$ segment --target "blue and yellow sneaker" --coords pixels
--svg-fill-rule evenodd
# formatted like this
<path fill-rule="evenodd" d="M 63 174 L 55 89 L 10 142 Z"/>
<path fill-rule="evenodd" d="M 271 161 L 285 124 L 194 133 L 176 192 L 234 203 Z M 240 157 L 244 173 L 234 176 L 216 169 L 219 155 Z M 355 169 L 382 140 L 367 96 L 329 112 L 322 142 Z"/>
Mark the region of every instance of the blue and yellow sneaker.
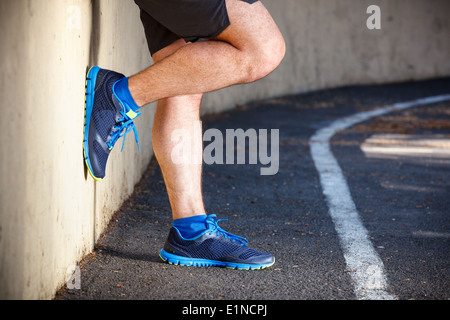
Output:
<path fill-rule="evenodd" d="M 124 137 L 123 146 L 125 142 L 125 136 L 133 129 L 136 141 L 139 147 L 138 135 L 133 120 L 141 114 L 138 110 L 139 108 L 132 99 L 128 89 L 128 79 L 124 75 L 97 67 L 92 67 L 87 74 L 86 87 L 84 137 L 83 141 L 85 162 L 92 177 L 97 181 L 102 180 L 105 176 L 106 165 L 109 155 L 115 144 L 120 137 Z"/>
<path fill-rule="evenodd" d="M 163 249 L 161 250 L 160 255 L 161 259 L 170 264 L 192 266 L 211 266 L 224 267 L 232 269 L 243 269 L 247 270 L 262 269 L 272 266 L 276 259 L 270 254 L 262 252 L 252 249 L 247 246 L 248 241 L 244 238 L 229 233 L 219 227 L 217 223 L 224 220 L 217 220 L 216 215 L 208 215 L 205 221 L 207 226 L 205 231 L 194 239 L 184 239 L 176 227 L 171 228 Z"/>

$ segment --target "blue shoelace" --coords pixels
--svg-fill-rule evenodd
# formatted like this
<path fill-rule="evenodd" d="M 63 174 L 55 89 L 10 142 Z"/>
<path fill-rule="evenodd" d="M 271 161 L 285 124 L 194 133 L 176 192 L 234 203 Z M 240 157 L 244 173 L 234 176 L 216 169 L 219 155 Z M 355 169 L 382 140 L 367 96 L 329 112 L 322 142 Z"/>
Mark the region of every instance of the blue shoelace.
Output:
<path fill-rule="evenodd" d="M 218 226 L 218 222 L 225 221 L 229 220 L 227 219 L 221 219 L 217 220 L 217 216 L 214 214 L 212 214 L 207 216 L 206 221 L 210 234 L 213 234 L 215 231 L 218 235 L 221 234 L 225 237 L 225 239 L 229 238 L 233 241 L 237 241 L 241 243 L 241 245 L 245 245 L 248 244 L 248 240 L 244 238 L 230 233 L 224 230 Z"/>
<path fill-rule="evenodd" d="M 135 139 L 138 146 L 138 150 L 140 151 L 140 148 L 138 135 L 137 130 L 133 121 L 126 116 L 122 110 L 121 113 L 123 117 L 123 118 L 119 119 L 119 121 L 120 125 L 115 125 L 113 132 L 109 135 L 113 138 L 107 144 L 109 148 L 111 151 L 119 138 L 124 137 L 121 152 L 123 152 L 124 144 L 125 146 L 126 135 L 133 130 L 134 132 Z"/>

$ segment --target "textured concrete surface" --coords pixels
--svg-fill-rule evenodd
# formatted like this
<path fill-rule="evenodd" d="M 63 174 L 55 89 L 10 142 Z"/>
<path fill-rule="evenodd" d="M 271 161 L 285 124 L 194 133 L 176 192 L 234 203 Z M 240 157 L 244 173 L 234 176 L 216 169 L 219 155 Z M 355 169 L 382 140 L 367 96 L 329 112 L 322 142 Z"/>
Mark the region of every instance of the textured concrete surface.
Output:
<path fill-rule="evenodd" d="M 368 0 L 355 1 L 351 0 L 262 0 L 264 4 L 273 16 L 285 38 L 287 46 L 285 59 L 278 69 L 267 78 L 253 85 L 234 87 L 205 96 L 205 105 L 214 110 L 222 110 L 222 106 L 232 108 L 237 104 L 243 104 L 249 101 L 291 93 L 338 87 L 354 84 L 377 84 L 442 77 L 450 75 L 450 64 L 447 57 L 450 51 L 450 23 L 446 13 L 450 11 L 450 2 L 443 0 L 399 0 L 395 1 L 385 0 L 372 1 Z M 366 12 L 368 7 L 375 4 L 381 9 L 381 30 L 369 30 L 366 25 L 369 16 Z"/>
<path fill-rule="evenodd" d="M 84 86 L 87 65 L 97 64 L 126 73 L 136 72 L 148 65 L 150 60 L 143 37 L 142 25 L 136 17 L 139 13 L 132 1 L 62 1 L 58 0 L 0 1 L 0 23 L 2 28 L 1 63 L 1 81 L 2 113 L 0 143 L 1 148 L 0 237 L 0 297 L 11 299 L 50 299 L 56 288 L 67 280 L 69 267 L 92 250 L 95 242 L 124 198 L 131 192 L 151 159 L 151 127 L 145 125 L 154 119 L 150 111 L 136 121 L 144 151 L 138 152 L 130 138 L 122 155 L 118 150 L 111 155 L 114 163 L 108 166 L 108 179 L 96 184 L 85 170 L 82 150 L 84 107 Z"/>

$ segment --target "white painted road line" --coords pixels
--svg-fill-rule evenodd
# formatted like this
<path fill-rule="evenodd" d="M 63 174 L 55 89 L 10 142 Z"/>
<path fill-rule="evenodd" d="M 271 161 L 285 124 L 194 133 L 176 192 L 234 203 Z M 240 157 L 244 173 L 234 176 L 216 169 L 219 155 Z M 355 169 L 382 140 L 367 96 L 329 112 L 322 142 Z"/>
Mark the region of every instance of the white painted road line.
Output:
<path fill-rule="evenodd" d="M 383 263 L 371 243 L 368 232 L 361 222 L 358 212 L 351 196 L 349 188 L 339 165 L 330 148 L 330 140 L 337 133 L 359 123 L 370 119 L 374 117 L 416 106 L 435 103 L 450 100 L 450 95 L 441 95 L 392 105 L 365 112 L 361 112 L 335 121 L 328 126 L 317 131 L 311 138 L 309 142 L 312 158 L 319 174 L 323 192 L 326 197 L 329 209 L 329 213 L 334 223 L 335 229 L 339 237 L 347 267 L 354 283 L 356 298 L 362 300 L 393 300 L 397 298 L 388 292 L 388 285 Z"/>

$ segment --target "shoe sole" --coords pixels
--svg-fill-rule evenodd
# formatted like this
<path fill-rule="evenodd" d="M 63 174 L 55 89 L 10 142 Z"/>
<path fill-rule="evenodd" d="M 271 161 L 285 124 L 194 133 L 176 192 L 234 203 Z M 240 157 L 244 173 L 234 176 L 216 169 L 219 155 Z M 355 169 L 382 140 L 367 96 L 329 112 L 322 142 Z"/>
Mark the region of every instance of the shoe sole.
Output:
<path fill-rule="evenodd" d="M 85 162 L 89 172 L 93 179 L 97 181 L 101 181 L 102 179 L 95 176 L 93 172 L 89 156 L 89 149 L 88 147 L 89 143 L 88 141 L 90 121 L 92 113 L 94 101 L 95 91 L 95 86 L 97 78 L 98 73 L 101 69 L 95 66 L 96 67 L 91 67 L 87 74 L 86 78 L 85 91 L 85 103 L 84 126 L 84 133 L 83 146 Z"/>
<path fill-rule="evenodd" d="M 229 269 L 242 270 L 259 270 L 264 269 L 270 267 L 275 263 L 275 258 L 272 263 L 268 264 L 263 264 L 259 265 L 225 262 L 214 260 L 202 259 L 185 257 L 172 254 L 168 253 L 163 249 L 162 249 L 159 256 L 163 261 L 173 265 L 191 266 L 198 267 L 220 267 Z"/>

